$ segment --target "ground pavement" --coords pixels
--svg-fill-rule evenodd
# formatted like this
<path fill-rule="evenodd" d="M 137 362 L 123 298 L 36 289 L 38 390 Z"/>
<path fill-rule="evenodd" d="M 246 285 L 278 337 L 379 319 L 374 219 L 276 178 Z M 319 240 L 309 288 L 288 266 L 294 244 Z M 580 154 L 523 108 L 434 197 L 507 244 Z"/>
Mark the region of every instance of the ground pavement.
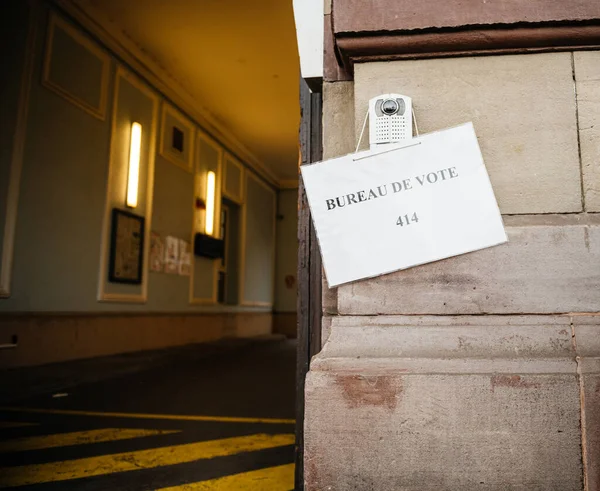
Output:
<path fill-rule="evenodd" d="M 293 489 L 295 346 L 294 341 L 265 340 L 218 347 L 196 346 L 166 350 L 151 354 L 130 355 L 56 365 L 41 368 L 0 372 L 0 488 L 43 491 L 60 490 L 222 490 L 289 491 Z"/>

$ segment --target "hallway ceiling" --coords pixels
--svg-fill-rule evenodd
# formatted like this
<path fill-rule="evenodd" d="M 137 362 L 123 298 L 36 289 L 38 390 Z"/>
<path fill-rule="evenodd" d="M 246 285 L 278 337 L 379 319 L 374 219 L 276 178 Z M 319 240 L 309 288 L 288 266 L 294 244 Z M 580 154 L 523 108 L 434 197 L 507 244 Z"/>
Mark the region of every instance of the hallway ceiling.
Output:
<path fill-rule="evenodd" d="M 115 27 L 175 80 L 197 103 L 197 109 L 209 111 L 219 124 L 228 130 L 279 180 L 297 180 L 298 148 L 298 129 L 300 114 L 298 98 L 299 64 L 291 0 L 260 0 L 250 2 L 246 0 L 74 0 L 82 10 L 102 12 L 104 19 Z"/>

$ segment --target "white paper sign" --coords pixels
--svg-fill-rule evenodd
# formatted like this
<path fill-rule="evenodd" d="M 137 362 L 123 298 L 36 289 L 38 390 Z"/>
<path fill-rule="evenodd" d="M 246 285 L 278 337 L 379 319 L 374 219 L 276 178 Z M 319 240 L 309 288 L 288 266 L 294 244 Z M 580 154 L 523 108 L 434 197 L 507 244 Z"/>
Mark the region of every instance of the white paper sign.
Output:
<path fill-rule="evenodd" d="M 321 250 L 325 272 L 330 287 L 399 270 L 504 243 L 507 239 L 498 207 L 471 122 L 457 127 L 421 136 L 398 145 L 390 145 L 389 150 L 367 151 L 300 167 Z"/>

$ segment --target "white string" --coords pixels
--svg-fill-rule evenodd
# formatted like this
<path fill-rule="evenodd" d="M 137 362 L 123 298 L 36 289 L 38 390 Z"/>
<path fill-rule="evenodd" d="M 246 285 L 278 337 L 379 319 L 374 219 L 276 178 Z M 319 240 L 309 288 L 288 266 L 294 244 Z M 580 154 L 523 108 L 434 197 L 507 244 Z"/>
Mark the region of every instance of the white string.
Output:
<path fill-rule="evenodd" d="M 387 153 L 399 150 L 418 145 L 419 145 L 423 142 L 418 141 L 411 144 L 409 144 L 399 148 L 398 147 L 390 149 L 385 151 L 379 152 L 377 152 L 377 156 Z M 369 154 L 354 158 L 353 157 L 353 161 L 356 161 L 372 157 L 374 155 L 370 153 Z M 395 143 L 399 143 L 401 142 L 397 142 Z"/>
<path fill-rule="evenodd" d="M 414 109 L 411 108 L 412 116 L 414 123 L 415 128 L 417 137 L 421 136 L 419 134 L 419 132 L 418 127 L 415 115 Z"/>
<path fill-rule="evenodd" d="M 359 138 L 355 151 L 355 153 L 357 153 L 363 136 L 366 125 L 367 120 L 369 116 L 369 110 L 367 109 L 361 132 Z"/>

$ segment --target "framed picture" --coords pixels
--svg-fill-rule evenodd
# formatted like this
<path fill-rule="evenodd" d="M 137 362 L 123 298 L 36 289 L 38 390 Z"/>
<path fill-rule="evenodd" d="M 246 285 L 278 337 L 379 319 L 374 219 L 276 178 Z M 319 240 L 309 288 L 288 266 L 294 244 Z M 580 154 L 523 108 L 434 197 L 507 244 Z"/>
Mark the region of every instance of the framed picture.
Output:
<path fill-rule="evenodd" d="M 145 219 L 132 213 L 116 208 L 112 209 L 112 219 L 110 245 L 109 278 L 110 282 L 134 284 L 142 284 L 143 267 L 144 237 Z"/>
<path fill-rule="evenodd" d="M 194 141 L 195 127 L 192 121 L 187 118 L 173 107 L 166 103 L 163 103 L 161 131 L 159 151 L 160 155 L 176 165 L 189 172 L 193 172 L 194 155 Z"/>

